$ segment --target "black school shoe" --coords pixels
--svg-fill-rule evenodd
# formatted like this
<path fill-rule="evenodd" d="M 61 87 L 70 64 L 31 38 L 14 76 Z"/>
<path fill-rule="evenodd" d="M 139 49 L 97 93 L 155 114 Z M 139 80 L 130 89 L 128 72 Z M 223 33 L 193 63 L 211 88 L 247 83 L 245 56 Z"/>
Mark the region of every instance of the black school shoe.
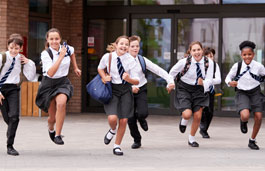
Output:
<path fill-rule="evenodd" d="M 259 146 L 257 144 L 256 146 L 256 141 L 250 140 L 249 138 L 249 142 L 248 147 L 253 150 L 259 150 Z"/>
<path fill-rule="evenodd" d="M 202 136 L 202 138 L 210 138 L 210 137 L 207 131 L 204 131 L 200 130 L 199 132 Z"/>
<path fill-rule="evenodd" d="M 111 130 L 110 132 L 111 128 L 106 134 L 104 138 L 104 143 L 107 145 L 110 143 L 115 134 L 116 133 L 112 133 Z M 111 139 L 108 139 L 107 136 L 108 133 L 111 133 L 113 135 Z"/>
<path fill-rule="evenodd" d="M 199 144 L 195 141 L 191 143 L 188 141 L 188 144 L 192 147 L 199 147 Z"/>
<path fill-rule="evenodd" d="M 54 142 L 55 135 L 55 131 L 51 132 L 48 130 L 50 139 Z"/>
<path fill-rule="evenodd" d="M 141 147 L 141 142 L 134 142 L 131 147 L 133 149 L 137 149 Z"/>
<path fill-rule="evenodd" d="M 123 155 L 123 152 L 122 152 L 120 147 L 117 147 L 113 149 L 113 154 L 116 155 L 120 156 Z"/>
<path fill-rule="evenodd" d="M 185 133 L 186 127 L 185 125 L 181 125 L 182 118 L 181 117 L 179 125 L 179 129 L 181 133 Z"/>
<path fill-rule="evenodd" d="M 248 121 L 244 122 L 240 119 L 240 128 L 242 133 L 246 134 L 248 132 L 248 128 L 247 125 Z"/>
<path fill-rule="evenodd" d="M 147 119 L 142 119 L 144 120 L 139 120 L 140 125 L 141 127 L 144 131 L 148 131 L 148 124 L 146 120 Z"/>
<path fill-rule="evenodd" d="M 14 146 L 11 146 L 7 147 L 7 154 L 15 156 L 18 156 L 20 154 L 12 147 Z"/>
<path fill-rule="evenodd" d="M 62 139 L 61 135 L 57 136 L 54 138 L 54 143 L 58 145 L 64 145 L 64 141 Z"/>

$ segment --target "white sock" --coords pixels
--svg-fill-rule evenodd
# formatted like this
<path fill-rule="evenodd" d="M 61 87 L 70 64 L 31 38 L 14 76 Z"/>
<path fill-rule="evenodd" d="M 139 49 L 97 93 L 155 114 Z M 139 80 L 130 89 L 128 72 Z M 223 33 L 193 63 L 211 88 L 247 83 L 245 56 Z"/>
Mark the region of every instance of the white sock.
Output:
<path fill-rule="evenodd" d="M 181 125 L 186 126 L 187 126 L 188 122 L 189 121 L 183 118 L 181 120 Z"/>
<path fill-rule="evenodd" d="M 256 139 L 254 139 L 250 138 L 251 141 L 256 141 Z"/>
<path fill-rule="evenodd" d="M 118 147 L 120 148 L 120 145 L 114 144 L 114 149 Z M 114 150 L 117 151 L 121 152 L 121 150 L 119 149 Z"/>
<path fill-rule="evenodd" d="M 52 130 L 48 129 L 50 133 L 56 132 L 54 131 L 56 130 Z"/>
<path fill-rule="evenodd" d="M 107 134 L 107 138 L 110 139 L 114 138 L 113 137 L 116 133 L 116 129 L 114 130 L 110 129 L 110 130 Z M 112 135 L 112 133 L 113 133 L 113 134 Z"/>
<path fill-rule="evenodd" d="M 189 142 L 191 143 L 195 142 L 195 136 L 193 136 L 189 135 Z"/>

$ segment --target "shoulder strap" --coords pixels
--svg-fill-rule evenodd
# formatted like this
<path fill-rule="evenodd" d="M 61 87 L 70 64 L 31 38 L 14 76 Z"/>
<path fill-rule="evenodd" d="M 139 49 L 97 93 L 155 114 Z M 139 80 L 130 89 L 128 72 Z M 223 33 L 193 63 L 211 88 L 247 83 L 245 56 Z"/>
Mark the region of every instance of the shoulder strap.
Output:
<path fill-rule="evenodd" d="M 208 57 L 204 57 L 204 61 L 205 71 L 205 77 L 209 66 L 209 61 Z"/>
<path fill-rule="evenodd" d="M 235 78 L 240 74 L 240 72 L 242 65 L 242 61 L 238 62 L 237 72 Z"/>
<path fill-rule="evenodd" d="M 214 69 L 213 74 L 213 78 L 215 78 L 216 66 L 216 62 L 214 61 L 213 60 L 214 64 Z"/>
<path fill-rule="evenodd" d="M 46 50 L 48 53 L 51 59 L 53 60 L 53 54 L 50 48 L 47 48 Z"/>
<path fill-rule="evenodd" d="M 0 70 L 0 74 L 2 70 L 4 65 L 5 65 L 6 61 L 6 53 L 5 52 L 1 52 L 0 54 L 2 55 L 2 64 Z"/>
<path fill-rule="evenodd" d="M 184 76 L 189 69 L 190 68 L 192 56 L 188 56 L 186 62 L 186 63 L 182 71 L 178 73 L 177 77 L 176 75 L 176 80 L 179 81 L 182 76 Z"/>
<path fill-rule="evenodd" d="M 110 75 L 111 68 L 111 64 L 112 56 L 112 52 L 110 52 L 109 55 L 109 72 L 108 72 Z"/>
<path fill-rule="evenodd" d="M 139 55 L 138 56 L 139 62 L 140 62 L 143 73 L 146 75 L 146 64 L 144 59 L 143 56 Z"/>

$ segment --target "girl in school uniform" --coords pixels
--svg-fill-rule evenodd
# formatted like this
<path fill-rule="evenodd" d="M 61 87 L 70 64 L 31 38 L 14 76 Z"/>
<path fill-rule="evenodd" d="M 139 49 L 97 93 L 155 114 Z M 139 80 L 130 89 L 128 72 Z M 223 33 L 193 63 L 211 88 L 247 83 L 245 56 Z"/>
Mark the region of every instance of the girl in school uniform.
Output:
<path fill-rule="evenodd" d="M 31 60 L 27 58 L 23 55 L 19 54 L 23 47 L 23 37 L 19 34 L 11 34 L 7 42 L 8 50 L 4 54 L 0 54 L 0 66 L 1 70 L 0 77 L 0 107 L 3 118 L 5 122 L 8 126 L 7 131 L 7 154 L 15 156 L 20 155 L 17 151 L 13 146 L 19 122 L 19 94 L 20 88 L 18 85 L 20 81 L 20 74 L 22 71 L 22 64 L 23 66 L 23 73 L 28 80 L 33 80 L 36 75 L 36 70 L 35 63 Z"/>
<path fill-rule="evenodd" d="M 213 48 L 207 47 L 205 48 L 204 49 L 204 55 L 214 61 L 214 65 L 213 84 L 208 93 L 209 97 L 209 107 L 205 107 L 203 110 L 202 115 L 200 126 L 200 134 L 201 134 L 203 138 L 210 138 L 209 134 L 208 133 L 208 129 L 212 120 L 213 116 L 214 108 L 214 95 L 215 97 L 214 85 L 220 84 L 221 82 L 221 76 L 219 66 L 214 60 L 215 51 Z"/>
<path fill-rule="evenodd" d="M 48 122 L 48 130 L 50 138 L 55 144 L 62 145 L 64 144 L 64 141 L 62 140 L 61 133 L 66 113 L 66 104 L 72 96 L 73 92 L 73 87 L 70 81 L 67 77 L 69 71 L 70 63 L 72 61 L 75 74 L 79 77 L 81 76 L 81 72 L 77 65 L 73 47 L 68 45 L 61 45 L 60 43 L 62 39 L 61 35 L 58 29 L 52 27 L 46 34 L 47 48 L 41 54 L 41 59 L 43 66 L 43 76 L 42 81 L 39 87 L 36 99 L 36 103 L 38 107 L 45 111 L 49 113 Z M 56 129 L 53 128 L 56 123 Z"/>
<path fill-rule="evenodd" d="M 102 58 L 98 66 L 98 72 L 103 80 L 103 82 L 111 81 L 112 85 L 112 98 L 109 103 L 104 105 L 105 112 L 108 116 L 108 121 L 110 128 L 104 138 L 104 143 L 108 145 L 117 131 L 117 134 L 113 150 L 113 155 L 123 155 L 120 145 L 126 129 L 127 121 L 133 114 L 133 97 L 131 85 L 135 85 L 139 84 L 139 79 L 136 72 L 138 66 L 132 56 L 127 53 L 129 46 L 129 41 L 127 36 L 121 36 L 116 39 L 115 43 L 110 44 L 107 49 L 110 53 L 106 53 Z M 110 67 L 110 73 L 108 74 L 105 73 L 104 69 Z M 111 53 L 111 65 L 109 67 L 109 57 Z M 116 128 L 118 123 L 119 125 L 117 130 Z"/>
<path fill-rule="evenodd" d="M 240 128 L 242 133 L 247 133 L 248 129 L 247 126 L 248 120 L 250 116 L 250 112 L 254 112 L 254 124 L 252 134 L 249 140 L 248 147 L 254 150 L 260 150 L 256 142 L 256 137 L 259 131 L 261 124 L 262 120 L 263 102 L 263 94 L 261 93 L 260 82 L 265 80 L 263 78 L 265 74 L 265 70 L 264 66 L 260 63 L 254 60 L 253 59 L 255 55 L 254 50 L 256 46 L 254 42 L 248 41 L 243 41 L 239 46 L 241 53 L 242 61 L 237 63 L 233 65 L 228 74 L 225 81 L 228 86 L 235 87 L 236 89 L 235 103 L 237 112 L 240 114 Z"/>
<path fill-rule="evenodd" d="M 148 72 L 147 71 L 143 71 L 143 69 L 140 62 L 141 59 L 138 58 L 142 57 L 138 55 L 140 49 L 140 45 L 139 45 L 141 40 L 139 36 L 134 35 L 129 38 L 130 43 L 129 52 L 133 57 L 140 69 L 137 73 L 140 80 L 138 85 L 134 85 L 132 86 L 132 90 L 134 94 L 134 112 L 133 117 L 129 118 L 128 123 L 131 135 L 133 137 L 134 141 L 134 142 L 131 147 L 132 149 L 136 149 L 141 147 L 141 136 L 139 130 L 138 131 L 137 121 L 139 121 L 140 125 L 144 131 L 148 131 L 148 125 L 146 119 L 148 116 L 148 112 L 147 91 L 147 81 L 146 76 L 144 72 Z M 175 87 L 174 81 L 172 77 L 164 70 L 157 65 L 153 63 L 148 59 L 144 57 L 141 58 L 145 61 L 143 61 L 145 64 L 146 68 L 143 68 L 150 71 L 158 75 L 163 78 L 167 81 L 168 85 L 167 87 Z"/>
<path fill-rule="evenodd" d="M 205 93 L 209 91 L 210 84 L 211 86 L 212 84 L 213 68 L 213 64 L 212 60 L 207 58 L 203 56 L 203 51 L 202 46 L 200 42 L 197 41 L 190 44 L 189 49 L 191 57 L 184 58 L 178 61 L 172 68 L 169 73 L 174 79 L 180 72 L 185 74 L 181 76 L 177 87 L 176 85 L 175 103 L 175 107 L 179 110 L 182 115 L 179 126 L 180 131 L 183 133 L 185 132 L 188 121 L 193 113 L 193 121 L 191 127 L 190 136 L 189 134 L 188 144 L 192 147 L 199 147 L 199 144 L 195 140 L 195 135 L 200 123 L 203 107 L 209 106 L 209 96 Z M 188 61 L 186 60 L 190 60 L 190 64 Z M 173 90 L 171 88 L 169 91 Z"/>

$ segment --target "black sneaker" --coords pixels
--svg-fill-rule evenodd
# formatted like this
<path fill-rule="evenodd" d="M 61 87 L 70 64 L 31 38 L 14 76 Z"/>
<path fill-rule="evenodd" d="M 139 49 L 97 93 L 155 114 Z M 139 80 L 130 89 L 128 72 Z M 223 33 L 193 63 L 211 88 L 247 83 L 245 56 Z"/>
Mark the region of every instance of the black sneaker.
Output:
<path fill-rule="evenodd" d="M 248 128 L 247 125 L 248 121 L 244 122 L 240 119 L 240 128 L 242 133 L 246 134 L 248 132 Z"/>
<path fill-rule="evenodd" d="M 256 144 L 256 141 L 250 140 L 249 138 L 249 142 L 248 147 L 253 150 L 259 150 L 259 148 Z"/>
<path fill-rule="evenodd" d="M 185 133 L 186 127 L 185 125 L 181 125 L 182 118 L 181 117 L 179 125 L 179 129 L 181 133 Z"/>
<path fill-rule="evenodd" d="M 12 147 L 14 146 L 11 146 L 7 147 L 7 154 L 15 156 L 18 156 L 20 154 Z"/>
<path fill-rule="evenodd" d="M 54 142 L 55 135 L 55 131 L 51 132 L 48 130 L 50 139 Z"/>
<path fill-rule="evenodd" d="M 63 141 L 61 136 L 59 135 L 60 136 L 56 136 L 54 139 L 54 143 L 58 145 L 64 145 L 64 141 Z"/>
<path fill-rule="evenodd" d="M 188 141 L 188 145 L 190 145 L 192 147 L 199 147 L 199 144 L 195 141 L 191 143 Z"/>

